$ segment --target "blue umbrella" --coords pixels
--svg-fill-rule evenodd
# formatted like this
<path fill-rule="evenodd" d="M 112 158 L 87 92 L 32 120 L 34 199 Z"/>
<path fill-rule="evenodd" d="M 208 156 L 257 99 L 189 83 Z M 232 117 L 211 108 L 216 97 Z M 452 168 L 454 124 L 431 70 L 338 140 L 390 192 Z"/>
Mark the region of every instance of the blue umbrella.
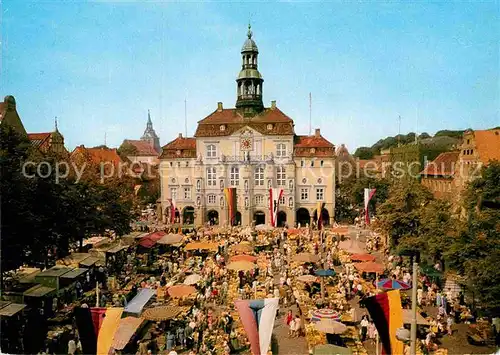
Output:
<path fill-rule="evenodd" d="M 337 273 L 333 270 L 327 269 L 319 269 L 315 271 L 315 273 L 316 275 L 322 277 L 335 276 L 336 274 Z"/>

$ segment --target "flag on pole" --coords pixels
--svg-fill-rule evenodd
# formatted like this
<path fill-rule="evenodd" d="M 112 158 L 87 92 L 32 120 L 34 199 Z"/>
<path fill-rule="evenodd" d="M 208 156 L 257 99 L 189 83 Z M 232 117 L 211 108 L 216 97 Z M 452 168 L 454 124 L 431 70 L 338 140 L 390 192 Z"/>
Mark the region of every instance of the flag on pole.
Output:
<path fill-rule="evenodd" d="M 365 216 L 365 220 L 366 224 L 370 224 L 369 207 L 369 202 L 372 198 L 374 195 L 376 191 L 376 189 L 365 188 L 364 191 L 364 202 Z"/>
<path fill-rule="evenodd" d="M 392 290 L 365 299 L 364 303 L 376 327 L 383 345 L 382 354 L 391 355 L 396 355 L 403 354 L 403 343 L 396 338 L 396 333 L 398 329 L 403 327 L 403 316 L 400 292 L 399 290 Z"/>
<path fill-rule="evenodd" d="M 176 203 L 175 199 L 166 199 L 169 201 L 170 205 L 170 214 L 169 219 L 170 217 L 170 222 L 172 225 L 175 221 L 175 219 Z"/>
<path fill-rule="evenodd" d="M 251 351 L 253 355 L 264 355 L 268 353 L 276 315 L 279 304 L 279 298 L 266 298 L 268 299 L 254 300 L 236 300 L 235 305 L 240 316 L 240 319 L 244 328 L 250 343 Z"/>
<path fill-rule="evenodd" d="M 323 222 L 322 219 L 322 211 L 325 205 L 325 203 L 323 202 L 318 202 L 317 205 L 317 210 L 316 208 L 317 214 L 317 224 L 318 230 L 321 230 Z"/>
<path fill-rule="evenodd" d="M 235 225 L 236 209 L 237 201 L 236 188 L 226 188 L 225 187 L 224 192 L 226 198 L 226 202 L 228 207 L 228 220 L 230 223 L 230 225 Z"/>
<path fill-rule="evenodd" d="M 270 188 L 269 191 L 270 197 L 269 201 L 270 203 L 269 208 L 271 221 L 271 225 L 272 227 L 276 227 L 277 223 L 277 216 L 279 204 L 279 202 L 283 194 L 283 189 L 281 188 Z"/>
<path fill-rule="evenodd" d="M 121 317 L 123 312 L 123 308 L 75 308 L 74 313 L 79 335 L 82 345 L 83 354 L 108 354 L 113 343 L 114 336 L 119 326 Z"/>

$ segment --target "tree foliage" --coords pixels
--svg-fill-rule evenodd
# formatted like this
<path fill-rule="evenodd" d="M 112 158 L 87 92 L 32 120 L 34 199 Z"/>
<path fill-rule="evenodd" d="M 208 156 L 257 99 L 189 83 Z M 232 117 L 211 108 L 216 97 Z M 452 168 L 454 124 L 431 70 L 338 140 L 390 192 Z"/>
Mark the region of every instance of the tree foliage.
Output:
<path fill-rule="evenodd" d="M 365 160 L 372 159 L 374 156 L 374 151 L 369 147 L 358 147 L 353 155 L 353 156 L 358 158 L 361 159 L 367 159 Z"/>
<path fill-rule="evenodd" d="M 5 125 L 0 125 L 1 198 L 2 218 L 2 254 L 1 267 L 4 272 L 26 263 L 31 264 L 45 262 L 49 251 L 56 250 L 59 257 L 67 254 L 70 244 L 80 241 L 85 237 L 95 234 L 100 234 L 113 229 L 119 236 L 129 232 L 132 218 L 132 201 L 129 194 L 121 186 L 122 182 L 101 184 L 99 180 L 88 179 L 76 183 L 73 175 L 57 180 L 55 170 L 60 157 L 45 156 L 32 152 L 30 142 Z M 26 161 L 32 163 L 25 166 Z"/>

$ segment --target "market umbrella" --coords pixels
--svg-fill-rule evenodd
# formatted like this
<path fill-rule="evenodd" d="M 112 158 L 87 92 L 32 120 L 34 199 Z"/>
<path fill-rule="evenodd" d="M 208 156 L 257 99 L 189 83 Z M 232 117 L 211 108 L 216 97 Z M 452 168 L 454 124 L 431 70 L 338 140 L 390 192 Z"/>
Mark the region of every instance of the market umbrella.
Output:
<path fill-rule="evenodd" d="M 166 244 L 168 245 L 180 243 L 183 240 L 184 236 L 179 234 L 169 234 L 164 236 L 159 240 L 156 242 L 159 244 Z"/>
<path fill-rule="evenodd" d="M 229 262 L 244 261 L 252 262 L 256 262 L 258 258 L 254 256 L 250 255 L 242 254 L 241 255 L 237 255 L 230 257 Z"/>
<path fill-rule="evenodd" d="M 336 274 L 337 273 L 333 270 L 329 269 L 319 269 L 315 271 L 315 273 L 316 275 L 322 277 L 335 276 Z"/>
<path fill-rule="evenodd" d="M 230 270 L 240 271 L 249 271 L 255 268 L 256 265 L 254 263 L 247 261 L 234 261 L 236 262 L 232 262 L 226 267 Z"/>
<path fill-rule="evenodd" d="M 312 314 L 311 321 L 315 322 L 323 320 L 336 320 L 340 319 L 340 317 L 339 313 L 331 309 L 325 309 L 327 308 L 323 309 L 317 309 L 312 312 Z"/>
<path fill-rule="evenodd" d="M 354 254 L 350 257 L 352 261 L 361 261 L 366 262 L 370 261 L 372 262 L 376 260 L 376 257 L 370 254 Z"/>
<path fill-rule="evenodd" d="M 294 255 L 292 259 L 294 261 L 304 263 L 314 263 L 319 261 L 319 260 L 318 256 L 311 253 L 301 253 Z"/>
<path fill-rule="evenodd" d="M 354 265 L 358 271 L 364 272 L 368 272 L 381 273 L 383 272 L 385 268 L 384 265 L 378 263 L 372 262 L 364 262 L 362 263 L 358 263 L 354 264 Z"/>
<path fill-rule="evenodd" d="M 299 281 L 306 282 L 313 282 L 317 281 L 317 277 L 312 275 L 302 275 L 297 278 Z"/>
<path fill-rule="evenodd" d="M 235 252 L 248 253 L 253 252 L 254 248 L 250 244 L 246 244 L 240 243 L 242 244 L 238 244 L 231 246 L 231 250 Z"/>
<path fill-rule="evenodd" d="M 256 230 L 261 231 L 268 231 L 273 230 L 273 227 L 266 224 L 260 224 L 255 227 Z"/>
<path fill-rule="evenodd" d="M 150 308 L 145 310 L 142 315 L 142 318 L 153 321 L 162 321 L 172 319 L 176 317 L 182 310 L 182 307 L 168 306 L 158 306 L 160 307 Z"/>
<path fill-rule="evenodd" d="M 313 355 L 352 355 L 352 351 L 349 348 L 343 347 L 338 346 L 330 344 L 322 344 L 314 347 L 313 351 Z"/>
<path fill-rule="evenodd" d="M 196 293 L 196 288 L 192 286 L 180 284 L 169 287 L 167 291 L 170 296 L 174 298 L 179 298 L 190 295 Z"/>
<path fill-rule="evenodd" d="M 410 285 L 402 281 L 394 279 L 382 279 L 377 283 L 377 287 L 381 289 L 402 290 L 410 289 L 411 287 Z"/>
<path fill-rule="evenodd" d="M 349 253 L 354 254 L 363 254 L 367 252 L 359 245 L 358 241 L 352 239 L 348 239 L 339 243 L 339 249 L 341 249 Z"/>
<path fill-rule="evenodd" d="M 183 285 L 194 285 L 198 283 L 202 278 L 200 275 L 196 274 L 192 274 L 192 275 L 187 276 L 183 283 L 185 284 Z"/>
<path fill-rule="evenodd" d="M 199 242 L 193 242 L 188 244 L 187 244 L 184 249 L 189 251 L 190 250 L 208 250 L 215 251 L 218 249 L 218 245 L 217 243 Z"/>
<path fill-rule="evenodd" d="M 317 330 L 324 333 L 333 334 L 340 334 L 344 333 L 347 329 L 347 327 L 345 324 L 329 319 L 324 319 L 319 321 L 314 324 Z"/>

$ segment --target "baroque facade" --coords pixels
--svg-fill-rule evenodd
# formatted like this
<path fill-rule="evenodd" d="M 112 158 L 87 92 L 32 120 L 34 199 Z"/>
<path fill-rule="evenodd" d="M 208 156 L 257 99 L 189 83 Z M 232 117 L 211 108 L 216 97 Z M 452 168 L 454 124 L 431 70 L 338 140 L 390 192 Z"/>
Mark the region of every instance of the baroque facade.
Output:
<path fill-rule="evenodd" d="M 299 223 L 303 226 L 316 220 L 318 215 L 317 207 L 322 205 L 321 215 L 323 224 L 332 224 L 335 207 L 335 146 L 323 137 L 318 128 L 313 135 L 296 135 L 293 120 L 280 110 L 273 100 L 269 108 L 263 105 L 263 79 L 258 69 L 257 59 L 259 53 L 249 26 L 247 38 L 241 51 L 242 67 L 237 79 L 237 99 L 235 108 L 224 108 L 222 102 L 218 102 L 217 109 L 199 122 L 194 137 L 183 137 L 181 133 L 177 138 L 163 147 L 160 166 L 161 186 L 161 205 L 165 222 L 171 218 L 172 199 L 175 204 L 175 220 L 183 224 L 199 225 L 207 222 L 223 225 L 228 225 L 228 209 L 224 194 L 224 187 L 236 187 L 237 202 L 236 225 L 270 224 L 269 188 L 283 188 L 283 195 L 279 203 L 278 225 L 295 225 Z"/>

